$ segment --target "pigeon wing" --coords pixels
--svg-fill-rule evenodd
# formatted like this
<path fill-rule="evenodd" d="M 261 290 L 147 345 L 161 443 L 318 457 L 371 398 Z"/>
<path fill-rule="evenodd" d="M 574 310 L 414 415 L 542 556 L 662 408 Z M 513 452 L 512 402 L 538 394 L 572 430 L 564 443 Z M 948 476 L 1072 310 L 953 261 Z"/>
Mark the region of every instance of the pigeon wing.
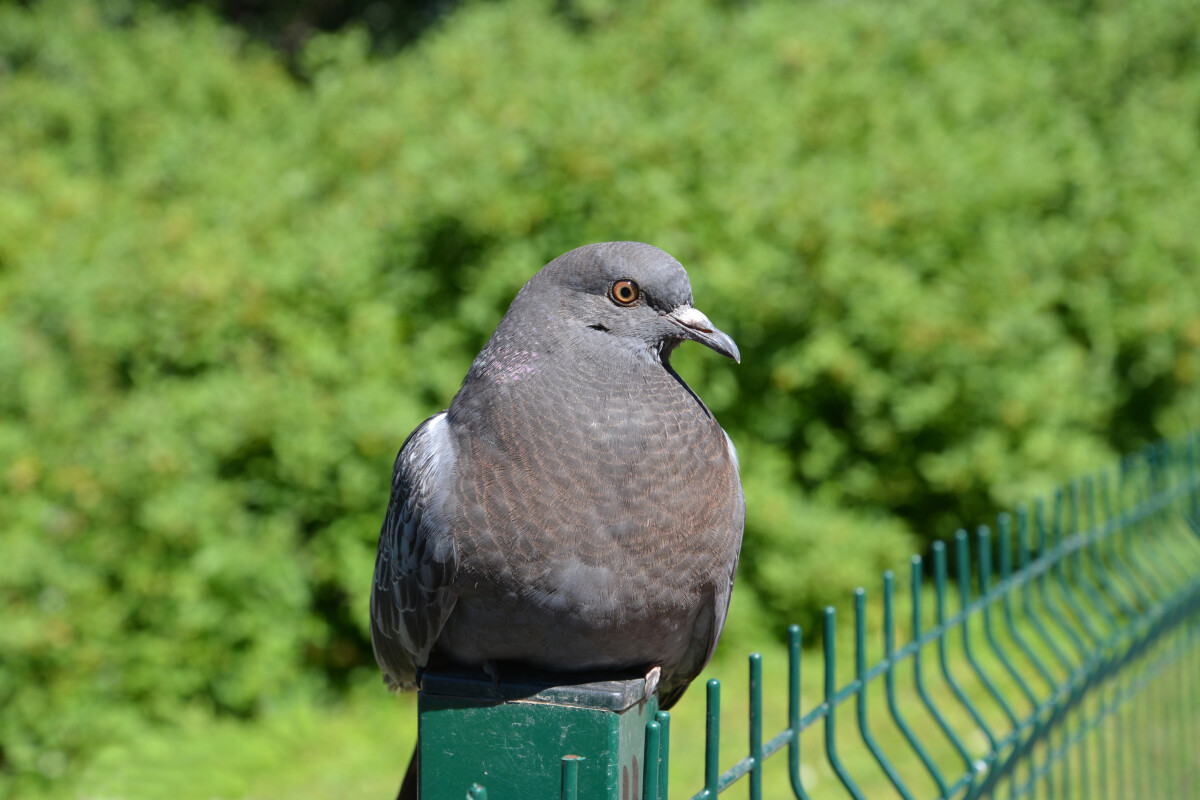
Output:
<path fill-rule="evenodd" d="M 738 549 L 734 549 L 723 580 L 718 578 L 709 602 L 700 610 L 692 635 L 692 643 L 680 663 L 664 677 L 659 693 L 659 706 L 663 711 L 671 708 L 682 696 L 690 684 L 701 672 L 714 655 L 727 617 L 738 560 Z M 740 543 L 745 519 L 745 501 L 739 479 L 736 489 L 729 497 L 732 523 Z M 740 473 L 740 467 L 735 447 L 729 437 L 725 434 L 727 448 L 733 470 Z"/>
<path fill-rule="evenodd" d="M 403 688 L 414 684 L 417 670 L 427 665 L 430 652 L 458 598 L 452 586 L 457 564 L 453 537 L 445 521 L 448 493 L 443 489 L 454 470 L 455 452 L 445 411 L 426 420 L 407 438 L 396 459 L 389 505 L 380 534 L 370 607 L 372 643 L 376 658 L 390 687 Z"/>
<path fill-rule="evenodd" d="M 714 626 L 701 669 L 713 657 L 726 620 L 739 558 L 741 540 L 744 530 L 746 508 L 744 495 L 740 480 L 740 464 L 735 446 L 727 434 L 722 430 L 733 469 L 738 478 L 735 482 L 736 489 L 727 500 L 734 508 L 733 518 L 739 544 L 734 550 L 732 560 L 728 565 L 727 580 L 724 584 L 719 586 L 714 603 Z"/>

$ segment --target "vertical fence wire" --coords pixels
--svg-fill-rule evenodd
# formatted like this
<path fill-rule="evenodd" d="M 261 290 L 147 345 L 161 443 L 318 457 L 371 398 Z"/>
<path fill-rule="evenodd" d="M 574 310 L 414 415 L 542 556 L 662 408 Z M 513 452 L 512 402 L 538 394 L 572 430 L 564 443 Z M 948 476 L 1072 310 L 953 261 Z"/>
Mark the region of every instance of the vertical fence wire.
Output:
<path fill-rule="evenodd" d="M 855 592 L 855 676 L 857 684 L 856 705 L 858 727 L 861 738 L 892 785 L 904 800 L 915 800 L 905 783 L 871 733 L 868 718 L 867 696 L 869 681 L 867 663 L 865 591 L 860 588 Z"/>

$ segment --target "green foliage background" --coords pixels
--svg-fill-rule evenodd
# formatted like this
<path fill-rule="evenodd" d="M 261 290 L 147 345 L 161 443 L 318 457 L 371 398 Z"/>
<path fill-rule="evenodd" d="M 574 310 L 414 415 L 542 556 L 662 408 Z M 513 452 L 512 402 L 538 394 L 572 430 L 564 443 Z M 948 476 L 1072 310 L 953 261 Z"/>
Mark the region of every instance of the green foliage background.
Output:
<path fill-rule="evenodd" d="M 675 359 L 739 445 L 749 506 L 738 612 L 727 637 L 744 643 L 837 599 L 926 542 L 1155 437 L 1191 429 L 1200 417 L 1200 238 L 1200 6 L 1186 0 L 1063 2 L 1016 0 L 707 3 L 678 0 L 644 8 L 604 2 L 466 2 L 402 50 L 373 54 L 365 26 L 312 36 L 288 59 L 205 10 L 112 1 L 0 4 L 0 730 L 0 780 L 10 787 L 77 774 L 98 746 L 196 709 L 250 719 L 288 696 L 339 696 L 353 684 L 374 680 L 366 628 L 367 589 L 394 453 L 410 429 L 446 403 L 517 288 L 545 261 L 579 244 L 622 237 L 664 246 L 690 269 L 698 305 L 740 343 L 740 368 L 694 346 Z"/>

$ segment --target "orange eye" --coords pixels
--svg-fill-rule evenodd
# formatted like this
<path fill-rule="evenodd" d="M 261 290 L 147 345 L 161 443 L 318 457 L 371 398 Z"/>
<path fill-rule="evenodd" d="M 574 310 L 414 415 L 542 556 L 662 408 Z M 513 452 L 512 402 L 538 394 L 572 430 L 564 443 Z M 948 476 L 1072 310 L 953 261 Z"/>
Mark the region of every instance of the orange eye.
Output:
<path fill-rule="evenodd" d="M 628 280 L 619 280 L 614 283 L 611 289 L 611 297 L 618 304 L 624 306 L 629 306 L 634 304 L 638 300 L 640 293 L 638 286 L 635 282 Z"/>

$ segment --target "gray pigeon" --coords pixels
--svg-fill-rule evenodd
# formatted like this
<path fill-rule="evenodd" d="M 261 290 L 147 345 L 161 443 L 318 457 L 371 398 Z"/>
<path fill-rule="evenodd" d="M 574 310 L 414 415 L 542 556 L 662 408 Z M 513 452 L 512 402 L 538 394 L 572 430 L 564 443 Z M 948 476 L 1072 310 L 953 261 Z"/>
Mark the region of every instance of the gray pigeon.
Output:
<path fill-rule="evenodd" d="M 724 624 L 742 537 L 745 507 L 734 446 L 705 405 L 670 366 L 669 355 L 682 340 L 693 340 L 740 362 L 736 344 L 694 307 L 687 273 L 675 259 L 656 247 L 629 241 L 579 247 L 547 264 L 525 284 L 472 366 L 449 409 L 426 420 L 407 438 L 396 459 L 390 501 L 381 531 L 371 599 L 371 635 L 376 658 L 391 688 L 412 687 L 426 667 L 445 663 L 494 669 L 507 662 L 558 672 L 639 670 L 660 677 L 660 708 L 674 704 L 712 656 Z M 405 783 L 415 785 L 416 771 L 411 765 Z"/>

